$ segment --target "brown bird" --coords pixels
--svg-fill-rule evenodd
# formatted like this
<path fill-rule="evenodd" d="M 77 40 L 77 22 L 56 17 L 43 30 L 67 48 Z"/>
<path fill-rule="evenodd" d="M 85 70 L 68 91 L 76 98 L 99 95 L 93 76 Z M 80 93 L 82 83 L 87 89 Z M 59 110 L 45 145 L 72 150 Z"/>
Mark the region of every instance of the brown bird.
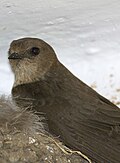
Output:
<path fill-rule="evenodd" d="M 50 132 L 54 135 L 59 136 L 62 141 L 69 147 L 74 150 L 79 150 L 89 157 L 89 158 L 98 163 L 120 163 L 120 109 L 74 76 L 65 66 L 61 64 L 57 58 L 55 53 L 52 47 L 45 42 L 39 39 L 35 38 L 23 38 L 14 41 L 11 43 L 9 51 L 9 59 L 12 70 L 15 75 L 15 80 L 14 85 L 12 90 L 12 94 L 14 99 L 18 105 L 22 104 L 24 108 L 30 105 L 34 107 L 32 108 L 40 112 L 45 113 Z"/>

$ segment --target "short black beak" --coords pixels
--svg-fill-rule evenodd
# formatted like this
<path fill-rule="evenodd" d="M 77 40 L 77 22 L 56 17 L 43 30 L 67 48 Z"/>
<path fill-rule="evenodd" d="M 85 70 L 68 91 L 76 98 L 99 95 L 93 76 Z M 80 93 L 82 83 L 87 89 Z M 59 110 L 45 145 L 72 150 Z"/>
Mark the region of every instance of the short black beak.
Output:
<path fill-rule="evenodd" d="M 11 55 L 7 58 L 10 59 L 22 59 L 22 56 L 20 54 L 16 53 L 11 53 L 13 54 L 9 54 Z"/>

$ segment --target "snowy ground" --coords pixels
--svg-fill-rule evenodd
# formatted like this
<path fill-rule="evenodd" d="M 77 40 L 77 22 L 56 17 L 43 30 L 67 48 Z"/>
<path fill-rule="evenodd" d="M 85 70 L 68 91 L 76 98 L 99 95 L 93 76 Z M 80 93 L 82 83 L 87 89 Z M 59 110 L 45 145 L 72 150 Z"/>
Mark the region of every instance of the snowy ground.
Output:
<path fill-rule="evenodd" d="M 0 94 L 9 94 L 13 83 L 13 75 L 10 70 L 8 63 L 7 55 L 7 51 L 9 47 L 10 42 L 14 39 L 27 36 L 42 38 L 53 46 L 61 62 L 69 68 L 72 72 L 86 83 L 96 89 L 100 93 L 113 101 L 120 101 L 120 79 L 119 75 L 120 65 L 120 1 L 118 0 L 74 0 L 59 0 L 61 1 L 53 0 L 35 0 L 23 0 L 19 1 L 13 0 L 0 0 L 0 20 L 1 24 L 0 29 L 0 80 L 1 78 L 0 87 Z"/>

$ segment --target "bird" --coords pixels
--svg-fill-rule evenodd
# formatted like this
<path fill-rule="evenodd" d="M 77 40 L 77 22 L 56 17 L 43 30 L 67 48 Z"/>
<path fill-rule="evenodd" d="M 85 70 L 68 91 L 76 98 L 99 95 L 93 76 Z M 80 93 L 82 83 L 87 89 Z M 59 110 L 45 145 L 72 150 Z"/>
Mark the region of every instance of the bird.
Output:
<path fill-rule="evenodd" d="M 49 131 L 53 136 L 57 136 L 65 145 L 71 149 L 76 151 L 80 151 L 88 157 L 94 162 L 99 163 L 120 163 L 120 109 L 106 98 L 102 96 L 86 84 L 71 73 L 59 60 L 53 48 L 46 42 L 38 38 L 26 37 L 24 38 L 20 38 L 11 42 L 8 52 L 8 57 L 11 68 L 14 74 L 15 79 L 11 93 L 14 101 L 18 106 L 21 105 L 25 108 L 26 107 L 31 106 L 34 111 L 43 113 L 47 122 Z"/>

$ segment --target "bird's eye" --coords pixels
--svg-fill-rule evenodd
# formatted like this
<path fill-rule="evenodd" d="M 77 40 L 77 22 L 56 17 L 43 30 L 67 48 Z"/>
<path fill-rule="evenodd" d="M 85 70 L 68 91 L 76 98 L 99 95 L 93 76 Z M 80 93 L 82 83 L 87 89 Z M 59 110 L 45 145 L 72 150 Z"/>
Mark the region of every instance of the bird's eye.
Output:
<path fill-rule="evenodd" d="M 32 47 L 31 50 L 31 54 L 34 56 L 38 55 L 40 53 L 40 49 L 37 47 Z"/>

